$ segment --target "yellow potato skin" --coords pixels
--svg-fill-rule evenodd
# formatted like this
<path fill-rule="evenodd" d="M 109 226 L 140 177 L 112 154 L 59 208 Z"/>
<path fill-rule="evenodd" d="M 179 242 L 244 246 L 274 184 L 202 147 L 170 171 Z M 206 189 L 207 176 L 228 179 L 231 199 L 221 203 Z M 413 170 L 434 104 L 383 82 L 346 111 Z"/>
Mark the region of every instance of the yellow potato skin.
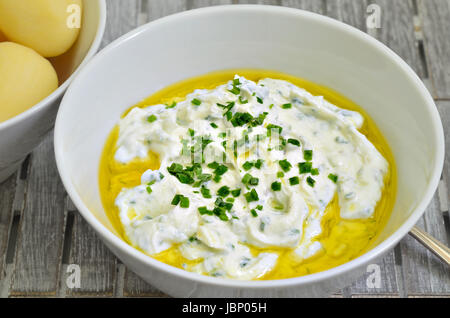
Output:
<path fill-rule="evenodd" d="M 30 108 L 49 95 L 58 87 L 58 80 L 56 72 L 50 62 L 31 49 L 16 43 L 8 42 L 0 42 L 0 122 L 7 120 L 21 113 Z"/>
<path fill-rule="evenodd" d="M 74 4 L 79 5 L 82 9 L 82 0 L 0 0 L 0 29 L 10 41 L 18 43 L 33 49 L 41 55 L 45 57 L 52 57 L 60 55 L 67 51 L 73 44 L 77 38 L 79 33 L 79 28 L 69 28 L 67 25 L 67 20 L 71 13 L 67 11 L 68 6 Z"/>

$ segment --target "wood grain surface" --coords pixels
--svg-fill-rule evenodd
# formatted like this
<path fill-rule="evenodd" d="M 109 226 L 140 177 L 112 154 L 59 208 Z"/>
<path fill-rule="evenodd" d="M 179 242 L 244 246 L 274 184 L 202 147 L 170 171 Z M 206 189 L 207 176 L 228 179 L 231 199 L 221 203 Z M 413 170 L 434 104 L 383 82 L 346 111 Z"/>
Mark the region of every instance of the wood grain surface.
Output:
<path fill-rule="evenodd" d="M 53 134 L 49 133 L 45 140 L 26 160 L 19 171 L 0 185 L 0 297 L 46 296 L 53 297 L 168 297 L 132 273 L 108 250 L 78 213 L 65 192 L 57 172 L 53 151 Z M 427 86 L 435 99 L 444 125 L 447 149 L 450 148 L 450 0 L 205 0 L 107 0 L 107 24 L 102 47 L 136 27 L 164 16 L 183 11 L 207 6 L 227 4 L 269 4 L 304 9 L 340 20 L 368 33 L 387 45 L 398 54 L 412 67 Z M 450 297 L 450 269 L 411 237 L 405 237 L 384 259 L 368 269 L 367 273 L 353 284 L 335 293 L 332 297 Z M 450 200 L 450 154 L 447 150 L 444 169 L 439 188 L 424 215 L 417 225 L 446 244 L 450 244 L 449 204 Z M 369 4 L 377 4 L 381 9 L 381 29 L 368 29 L 366 23 Z M 71 264 L 77 264 L 81 270 L 81 283 L 79 288 L 69 288 L 67 282 L 71 273 Z M 371 274 L 378 269 L 381 275 L 381 285 L 376 288 L 370 285 Z"/>

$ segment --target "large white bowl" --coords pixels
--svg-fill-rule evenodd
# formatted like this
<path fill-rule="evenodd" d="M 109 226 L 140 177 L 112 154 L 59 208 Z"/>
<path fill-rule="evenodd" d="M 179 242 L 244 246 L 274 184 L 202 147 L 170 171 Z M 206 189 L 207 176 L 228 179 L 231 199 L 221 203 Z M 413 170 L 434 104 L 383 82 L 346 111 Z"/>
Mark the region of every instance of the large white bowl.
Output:
<path fill-rule="evenodd" d="M 269 6 L 224 6 L 190 11 L 163 18 L 143 26 L 118 39 L 102 51 L 81 71 L 68 90 L 61 104 L 55 127 L 55 146 L 57 165 L 67 191 L 80 212 L 109 248 L 132 270 L 152 285 L 173 296 L 217 296 L 221 297 L 244 296 L 262 297 L 279 296 L 320 296 L 344 286 L 362 274 L 367 264 L 375 262 L 393 247 L 421 217 L 437 186 L 444 159 L 444 141 L 442 125 L 434 103 L 427 90 L 411 68 L 389 49 L 371 37 L 349 26 L 322 16 L 298 10 Z M 237 281 L 203 276 L 178 269 L 157 261 L 133 248 L 119 238 L 106 216 L 100 200 L 98 183 L 99 161 L 105 140 L 123 112 L 132 105 L 151 94 L 177 81 L 216 70 L 230 68 L 257 68 L 281 71 L 311 80 L 333 88 L 362 106 L 376 122 L 392 148 L 398 168 L 398 195 L 392 215 L 375 248 L 354 260 L 326 271 L 292 279 L 266 281 Z"/>
<path fill-rule="evenodd" d="M 57 72 L 60 85 L 53 93 L 26 111 L 6 121 L 0 123 L 0 183 L 10 176 L 19 166 L 28 153 L 29 153 L 42 141 L 47 132 L 51 130 L 55 121 L 56 114 L 62 97 L 68 86 L 75 74 L 97 51 L 100 46 L 105 27 L 106 19 L 106 9 L 105 0 L 83 0 L 83 12 L 82 23 L 79 36 L 77 40 L 69 51 L 60 56 L 50 59 Z"/>

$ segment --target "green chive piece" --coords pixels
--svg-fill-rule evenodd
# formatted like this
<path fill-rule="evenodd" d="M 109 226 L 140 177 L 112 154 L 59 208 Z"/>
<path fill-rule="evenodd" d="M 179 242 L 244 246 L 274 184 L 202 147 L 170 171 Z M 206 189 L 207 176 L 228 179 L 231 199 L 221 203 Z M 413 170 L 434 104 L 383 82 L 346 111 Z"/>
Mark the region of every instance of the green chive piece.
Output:
<path fill-rule="evenodd" d="M 283 178 L 284 176 L 284 172 L 280 171 L 278 172 L 277 173 L 277 178 Z"/>
<path fill-rule="evenodd" d="M 298 185 L 299 183 L 300 182 L 298 177 L 296 175 L 295 177 L 289 178 L 289 182 L 291 186 Z"/>
<path fill-rule="evenodd" d="M 198 106 L 202 104 L 200 103 L 202 103 L 199 99 L 195 98 L 192 100 L 191 101 L 192 104 Z"/>
<path fill-rule="evenodd" d="M 328 178 L 334 182 L 335 183 L 337 183 L 338 179 L 338 176 L 331 173 L 328 175 Z"/>
<path fill-rule="evenodd" d="M 239 100 L 240 104 L 247 104 L 248 102 L 248 100 L 244 100 L 242 96 L 239 96 Z"/>
<path fill-rule="evenodd" d="M 152 193 L 152 190 L 150 186 L 147 186 L 146 190 L 149 194 Z"/>
<path fill-rule="evenodd" d="M 287 142 L 295 146 L 300 147 L 300 141 L 296 139 L 288 139 L 288 140 Z"/>
<path fill-rule="evenodd" d="M 263 208 L 263 206 L 262 205 L 258 205 L 256 208 L 256 209 L 261 211 Z"/>
<path fill-rule="evenodd" d="M 276 181 L 271 184 L 271 189 L 274 191 L 280 191 L 281 189 L 281 183 Z"/>
<path fill-rule="evenodd" d="M 258 217 L 258 214 L 255 209 L 253 209 L 250 211 L 253 217 Z"/>
<path fill-rule="evenodd" d="M 222 197 L 225 197 L 229 195 L 230 193 L 230 188 L 227 186 L 222 186 L 222 187 L 218 189 L 217 194 L 218 195 Z"/>
<path fill-rule="evenodd" d="M 307 161 L 311 161 L 313 156 L 313 150 L 304 150 L 303 155 L 304 153 L 304 159 Z"/>
<path fill-rule="evenodd" d="M 244 163 L 243 166 L 242 166 L 245 171 L 247 171 L 251 169 L 251 168 L 255 165 L 251 162 L 248 161 Z"/>
<path fill-rule="evenodd" d="M 215 170 L 214 172 L 215 174 L 220 176 L 224 174 L 228 171 L 228 167 L 224 165 L 219 165 Z"/>
<path fill-rule="evenodd" d="M 280 161 L 279 160 L 279 164 L 281 168 L 284 172 L 288 172 L 291 169 L 292 165 L 285 159 Z"/>
<path fill-rule="evenodd" d="M 312 163 L 310 162 L 301 162 L 303 163 L 299 163 L 299 173 L 301 174 L 310 173 L 312 169 Z"/>
<path fill-rule="evenodd" d="M 251 191 L 244 194 L 244 196 L 247 201 L 247 202 L 251 202 L 258 201 L 259 199 L 259 197 L 255 189 L 252 189 Z"/>
<path fill-rule="evenodd" d="M 255 165 L 254 163 L 255 168 L 260 169 L 262 167 L 263 161 L 262 159 L 258 159 L 255 163 Z"/>
<path fill-rule="evenodd" d="M 241 193 L 241 189 L 240 188 L 238 189 L 232 190 L 231 193 L 233 197 L 239 197 Z"/>
<path fill-rule="evenodd" d="M 157 120 L 157 117 L 154 115 L 150 115 L 147 119 L 148 122 L 152 123 Z"/>
<path fill-rule="evenodd" d="M 210 126 L 214 128 L 215 129 L 219 128 L 218 127 L 218 125 L 214 123 L 210 123 Z"/>
<path fill-rule="evenodd" d="M 166 104 L 166 109 L 174 108 L 177 104 L 174 100 L 171 105 Z"/>
<path fill-rule="evenodd" d="M 210 194 L 210 190 L 207 188 L 203 186 L 202 186 L 200 190 L 201 193 L 204 198 L 212 198 L 212 195 Z"/>
<path fill-rule="evenodd" d="M 173 205 L 178 205 L 179 201 L 180 202 L 182 195 L 178 194 L 176 194 L 173 199 L 171 203 Z"/>
<path fill-rule="evenodd" d="M 315 169 L 311 169 L 311 175 L 315 176 L 319 175 L 319 169 L 317 168 L 313 168 Z"/>
<path fill-rule="evenodd" d="M 195 131 L 193 129 L 189 128 L 188 130 L 189 132 L 189 134 L 192 138 L 195 134 Z"/>
<path fill-rule="evenodd" d="M 314 187 L 316 181 L 312 178 L 309 176 L 308 176 L 306 180 L 309 186 Z"/>
<path fill-rule="evenodd" d="M 283 108 L 281 109 L 288 109 L 292 108 L 292 104 L 288 103 L 287 104 L 283 104 L 281 107 Z"/>
<path fill-rule="evenodd" d="M 234 87 L 230 90 L 227 90 L 230 92 L 235 95 L 239 95 L 241 90 L 239 90 L 241 89 L 235 86 L 232 86 Z"/>
<path fill-rule="evenodd" d="M 181 197 L 180 207 L 184 208 L 188 208 L 190 204 L 189 203 L 189 198 L 188 198 L 184 196 Z"/>
<path fill-rule="evenodd" d="M 258 102 L 258 103 L 263 104 L 263 99 L 257 96 L 256 97 L 256 98 Z"/>
<path fill-rule="evenodd" d="M 241 181 L 242 181 L 243 184 L 248 184 L 252 178 L 252 174 L 251 176 L 248 172 L 247 174 L 245 174 Z"/>

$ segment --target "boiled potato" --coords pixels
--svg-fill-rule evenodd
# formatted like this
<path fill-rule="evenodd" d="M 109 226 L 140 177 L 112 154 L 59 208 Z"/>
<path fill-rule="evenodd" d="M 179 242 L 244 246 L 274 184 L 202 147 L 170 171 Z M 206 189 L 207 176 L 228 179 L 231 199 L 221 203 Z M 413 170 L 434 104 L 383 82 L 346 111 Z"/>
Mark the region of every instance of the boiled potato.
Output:
<path fill-rule="evenodd" d="M 1 31 L 0 32 L 0 42 L 6 41 L 7 40 L 5 36 L 3 35 Z"/>
<path fill-rule="evenodd" d="M 52 93 L 58 86 L 58 82 L 57 75 L 50 62 L 31 49 L 16 43 L 8 42 L 0 42 L 0 122 L 7 120 L 25 111 Z"/>
<path fill-rule="evenodd" d="M 79 28 L 76 22 L 81 20 L 76 18 L 81 16 L 82 0 L 0 0 L 0 29 L 10 41 L 24 45 L 33 49 L 44 57 L 51 57 L 60 55 L 67 51 L 74 43 L 79 33 Z"/>

